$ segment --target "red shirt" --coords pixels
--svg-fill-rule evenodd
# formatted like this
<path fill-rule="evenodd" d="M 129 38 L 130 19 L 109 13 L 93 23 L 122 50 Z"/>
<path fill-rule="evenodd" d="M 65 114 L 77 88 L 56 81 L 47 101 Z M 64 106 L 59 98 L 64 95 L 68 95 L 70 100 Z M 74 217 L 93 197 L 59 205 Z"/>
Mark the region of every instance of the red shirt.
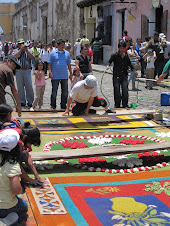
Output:
<path fill-rule="evenodd" d="M 93 51 L 89 49 L 88 50 L 88 51 L 86 55 L 90 57 L 94 56 L 93 55 Z"/>

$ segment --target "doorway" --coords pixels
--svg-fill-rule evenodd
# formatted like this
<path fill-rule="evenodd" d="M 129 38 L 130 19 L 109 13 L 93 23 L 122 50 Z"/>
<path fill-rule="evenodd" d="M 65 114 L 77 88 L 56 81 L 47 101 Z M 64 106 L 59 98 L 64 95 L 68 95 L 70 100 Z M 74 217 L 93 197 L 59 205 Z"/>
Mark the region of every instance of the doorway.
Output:
<path fill-rule="evenodd" d="M 163 14 L 163 7 L 161 4 L 159 8 L 156 8 L 155 21 L 156 19 L 155 30 L 156 31 L 160 33 L 162 32 L 161 23 L 162 18 Z"/>

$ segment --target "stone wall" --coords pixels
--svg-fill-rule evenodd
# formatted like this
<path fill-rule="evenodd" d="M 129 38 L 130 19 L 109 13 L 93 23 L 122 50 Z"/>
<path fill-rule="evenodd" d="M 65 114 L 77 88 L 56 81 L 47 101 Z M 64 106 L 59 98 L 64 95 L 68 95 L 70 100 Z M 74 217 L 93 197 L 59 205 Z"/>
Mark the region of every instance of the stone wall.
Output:
<path fill-rule="evenodd" d="M 15 6 L 15 13 L 13 19 L 13 25 L 14 29 L 13 30 L 15 39 L 21 38 L 33 40 L 37 40 L 37 41 L 41 40 L 48 43 L 54 39 L 58 40 L 60 38 L 67 39 L 71 42 L 73 46 L 77 38 L 82 37 L 84 30 L 84 22 L 83 11 L 76 6 L 77 0 L 20 0 Z"/>

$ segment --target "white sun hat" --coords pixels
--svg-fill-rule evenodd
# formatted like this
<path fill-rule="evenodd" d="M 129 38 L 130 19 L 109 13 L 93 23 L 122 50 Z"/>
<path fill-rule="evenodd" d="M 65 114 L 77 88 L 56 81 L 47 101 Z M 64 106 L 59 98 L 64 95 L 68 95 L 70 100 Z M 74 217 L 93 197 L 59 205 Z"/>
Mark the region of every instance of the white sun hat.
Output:
<path fill-rule="evenodd" d="M 13 148 L 15 148 L 20 138 L 19 134 L 18 133 L 18 132 L 13 129 L 6 129 L 0 132 L 0 150 L 6 151 L 10 152 Z"/>

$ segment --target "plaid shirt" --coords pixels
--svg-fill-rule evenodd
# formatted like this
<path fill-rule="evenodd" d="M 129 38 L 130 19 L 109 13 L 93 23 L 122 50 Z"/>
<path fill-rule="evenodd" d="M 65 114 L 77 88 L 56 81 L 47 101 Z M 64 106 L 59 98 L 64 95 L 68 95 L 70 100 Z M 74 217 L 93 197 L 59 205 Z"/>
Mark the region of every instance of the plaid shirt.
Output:
<path fill-rule="evenodd" d="M 18 57 L 18 61 L 21 66 L 21 68 L 30 69 L 31 69 L 31 60 L 26 52 L 22 51 L 20 55 Z M 15 49 L 12 54 L 13 54 L 13 55 L 19 51 L 19 49 Z M 34 55 L 31 50 L 27 50 L 33 55 Z"/>

